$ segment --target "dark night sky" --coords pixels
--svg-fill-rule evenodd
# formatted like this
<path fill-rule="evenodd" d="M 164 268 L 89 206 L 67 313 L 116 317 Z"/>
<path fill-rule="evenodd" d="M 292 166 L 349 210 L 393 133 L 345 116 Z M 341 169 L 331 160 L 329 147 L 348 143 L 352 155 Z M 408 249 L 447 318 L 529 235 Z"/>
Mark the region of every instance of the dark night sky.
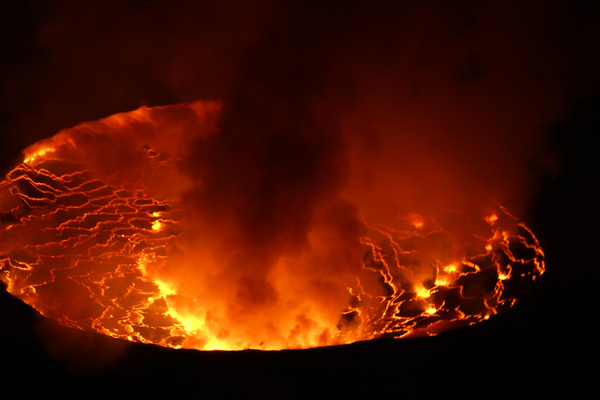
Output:
<path fill-rule="evenodd" d="M 210 353 L 172 350 L 123 343 L 89 333 L 75 332 L 57 327 L 5 292 L 0 293 L 1 381 L 34 390 L 69 394 L 73 382 L 109 393 L 121 384 L 133 393 L 152 393 L 157 386 L 177 391 L 191 388 L 199 397 L 209 389 L 241 398 L 303 397 L 324 390 L 335 396 L 388 395 L 411 398 L 575 397 L 592 387 L 592 352 L 597 349 L 591 325 L 594 300 L 594 198 L 591 191 L 597 177 L 592 139 L 600 130 L 600 52 L 600 7 L 580 1 L 503 2 L 467 1 L 452 5 L 440 1 L 400 2 L 394 8 L 340 1 L 319 6 L 298 2 L 188 1 L 3 1 L 0 17 L 0 160 L 3 173 L 20 160 L 20 151 L 29 144 L 78 123 L 139 107 L 221 97 L 231 105 L 225 125 L 231 134 L 223 143 L 216 143 L 211 157 L 237 157 L 228 150 L 227 141 L 247 140 L 234 135 L 246 124 L 254 124 L 259 139 L 270 139 L 272 134 L 256 115 L 268 117 L 273 108 L 284 122 L 311 119 L 316 136 L 352 115 L 359 126 L 367 126 L 371 114 L 379 127 L 400 126 L 421 133 L 391 139 L 372 127 L 374 141 L 395 146 L 409 170 L 418 164 L 409 151 L 434 142 L 430 155 L 439 158 L 447 180 L 468 178 L 479 188 L 501 190 L 509 204 L 520 204 L 547 254 L 547 272 L 515 308 L 478 326 L 447 332 L 435 338 L 374 342 L 310 351 Z M 343 172 L 325 156 L 319 163 L 331 173 L 307 180 L 319 202 L 321 186 L 343 185 Z M 215 171 L 200 162 L 189 167 L 203 179 L 234 181 L 247 166 Z M 334 129 L 321 150 L 327 155 L 344 136 Z M 469 161 L 450 163 L 453 145 L 470 153 Z M 424 184 L 418 189 L 434 197 L 443 189 Z M 214 200 L 198 192 L 192 201 L 210 205 Z M 401 184 L 421 181 L 422 176 L 407 174 Z M 450 133 L 446 136 L 435 132 L 438 120 Z M 364 153 L 388 155 L 374 146 Z M 260 210 L 252 210 L 246 217 L 251 221 Z M 294 133 L 301 140 L 309 140 L 304 132 Z M 419 132 L 421 124 L 435 133 Z M 303 227 L 288 225 L 292 233 Z M 326 119 L 317 113 L 328 109 Z M 492 153 L 481 153 L 491 145 Z"/>

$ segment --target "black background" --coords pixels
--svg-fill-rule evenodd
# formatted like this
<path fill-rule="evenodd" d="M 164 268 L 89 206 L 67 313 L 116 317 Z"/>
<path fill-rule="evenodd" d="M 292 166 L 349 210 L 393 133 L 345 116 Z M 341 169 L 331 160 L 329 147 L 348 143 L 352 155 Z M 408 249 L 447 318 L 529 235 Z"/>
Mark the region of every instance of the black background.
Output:
<path fill-rule="evenodd" d="M 570 97 L 563 118 L 547 128 L 548 146 L 556 153 L 561 166 L 556 173 L 547 175 L 535 200 L 530 222 L 547 255 L 547 271 L 535 284 L 530 292 L 512 310 L 473 327 L 446 332 L 434 338 L 374 341 L 337 347 L 302 351 L 259 352 L 205 352 L 176 350 L 126 343 L 87 332 L 75 332 L 48 321 L 4 290 L 0 290 L 0 380 L 4 394 L 15 388 L 19 393 L 58 394 L 77 396 L 97 393 L 117 396 L 125 391 L 134 395 L 187 393 L 191 397 L 276 398 L 313 397 L 326 392 L 328 397 L 461 398 L 581 398 L 593 395 L 597 354 L 595 302 L 597 290 L 596 221 L 597 147 L 594 140 L 600 130 L 600 93 L 592 72 L 580 78 L 583 89 Z M 220 82 L 204 85 L 201 96 L 154 81 L 152 71 L 130 79 L 117 68 L 106 83 L 86 83 L 84 76 L 94 70 L 93 61 L 85 62 L 86 74 L 59 70 L 61 65 L 47 63 L 49 49 L 39 44 L 38 27 L 60 7 L 70 7 L 70 2 L 57 2 L 53 5 L 24 1 L 4 1 L 2 7 L 0 130 L 2 141 L 0 160 L 3 173 L 20 160 L 19 150 L 33 142 L 79 122 L 138 107 L 142 104 L 156 105 L 211 96 L 221 90 Z M 597 10 L 580 5 L 575 19 L 562 27 L 566 30 L 598 19 Z M 597 53 L 597 38 L 590 33 L 579 36 L 576 45 L 584 53 Z M 99 99 L 102 86 L 112 90 L 113 95 Z M 53 96 L 58 100 L 54 107 L 44 106 Z M 586 58 L 572 61 L 574 65 L 591 61 Z M 126 89 L 115 90 L 119 83 Z M 51 350 L 57 346 L 66 351 Z M 593 65 L 583 70 L 594 71 Z"/>

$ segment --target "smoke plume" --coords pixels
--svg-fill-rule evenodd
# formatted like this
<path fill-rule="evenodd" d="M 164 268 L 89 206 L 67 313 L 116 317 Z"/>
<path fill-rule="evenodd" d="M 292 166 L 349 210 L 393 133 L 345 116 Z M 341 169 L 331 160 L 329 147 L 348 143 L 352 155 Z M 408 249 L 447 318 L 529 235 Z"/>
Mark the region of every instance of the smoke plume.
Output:
<path fill-rule="evenodd" d="M 524 212 L 540 168 L 530 168 L 536 163 L 544 126 L 558 116 L 557 67 L 544 46 L 547 20 L 534 18 L 536 9 L 523 9 L 516 14 L 486 4 L 470 7 L 400 5 L 391 9 L 344 4 L 286 6 L 260 25 L 254 40 L 241 53 L 224 95 L 224 109 L 217 135 L 199 141 L 183 167 L 195 184 L 185 197 L 193 232 L 178 268 L 190 268 L 189 277 L 201 270 L 201 284 L 189 286 L 211 288 L 210 293 L 189 293 L 204 304 L 218 298 L 207 318 L 228 318 L 237 331 L 253 330 L 258 338 L 270 336 L 259 327 L 266 327 L 286 311 L 296 322 L 282 322 L 274 336 L 288 337 L 302 318 L 316 324 L 312 302 L 326 304 L 332 315 L 322 316 L 329 326 L 348 302 L 347 288 L 360 268 L 364 222 L 393 224 L 411 211 L 429 215 L 448 208 L 464 214 L 489 198 Z"/>

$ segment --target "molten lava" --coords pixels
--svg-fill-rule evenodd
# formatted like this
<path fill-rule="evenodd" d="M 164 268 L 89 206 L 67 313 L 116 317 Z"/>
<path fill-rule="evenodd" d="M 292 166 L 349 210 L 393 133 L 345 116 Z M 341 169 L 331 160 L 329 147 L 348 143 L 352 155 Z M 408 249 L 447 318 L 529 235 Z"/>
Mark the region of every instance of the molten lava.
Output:
<path fill-rule="evenodd" d="M 8 173 L 0 186 L 0 277 L 10 293 L 67 327 L 91 330 L 113 337 L 177 348 L 214 349 L 276 349 L 326 346 L 384 337 L 398 338 L 434 335 L 448 329 L 475 324 L 513 306 L 532 281 L 544 272 L 544 253 L 532 231 L 500 205 L 473 205 L 469 214 L 447 209 L 428 216 L 414 211 L 387 221 L 365 221 L 355 247 L 346 254 L 363 254 L 362 259 L 347 261 L 362 266 L 359 270 L 348 269 L 329 279 L 321 275 L 337 268 L 320 268 L 328 260 L 326 248 L 338 246 L 334 235 L 318 223 L 310 233 L 307 246 L 272 260 L 264 282 L 251 273 L 240 275 L 239 270 L 252 270 L 254 264 L 227 271 L 218 261 L 228 259 L 227 249 L 198 246 L 195 223 L 189 223 L 185 199 L 193 183 L 183 167 L 190 147 L 219 133 L 217 122 L 221 107 L 215 102 L 197 102 L 192 104 L 140 109 L 70 128 L 25 150 L 25 160 Z M 229 273 L 236 285 L 227 283 Z M 260 303 L 245 300 L 260 298 Z"/>

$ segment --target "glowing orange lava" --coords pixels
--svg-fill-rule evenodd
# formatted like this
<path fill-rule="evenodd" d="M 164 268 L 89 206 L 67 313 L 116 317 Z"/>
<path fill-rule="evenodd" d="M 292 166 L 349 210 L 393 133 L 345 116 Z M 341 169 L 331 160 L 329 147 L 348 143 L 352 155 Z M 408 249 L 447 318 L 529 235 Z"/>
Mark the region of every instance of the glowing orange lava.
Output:
<path fill-rule="evenodd" d="M 265 288 L 262 297 L 276 299 L 263 306 L 240 310 L 225 306 L 234 296 L 224 280 L 218 258 L 228 256 L 226 251 L 195 253 L 193 249 L 194 226 L 187 223 L 182 200 L 191 182 L 179 165 L 192 141 L 218 134 L 215 122 L 220 111 L 217 103 L 201 102 L 184 105 L 139 109 L 68 129 L 27 149 L 24 161 L 13 169 L 0 184 L 0 277 L 10 292 L 43 314 L 68 327 L 93 330 L 117 338 L 178 348 L 213 349 L 276 349 L 324 346 L 385 337 L 396 338 L 434 335 L 447 329 L 474 324 L 514 305 L 519 295 L 544 272 L 544 254 L 532 230 L 499 205 L 474 207 L 475 218 L 449 211 L 425 218 L 414 212 L 383 225 L 366 221 L 367 231 L 359 240 L 362 269 L 345 282 L 341 292 L 329 280 L 302 279 L 303 269 L 315 268 L 327 258 L 318 254 L 324 247 L 337 245 L 323 239 L 328 232 L 316 230 L 308 240 L 313 246 L 297 257 L 287 256 L 274 261 L 275 266 L 268 274 L 272 287 Z M 307 260 L 318 260 L 310 267 Z"/>

